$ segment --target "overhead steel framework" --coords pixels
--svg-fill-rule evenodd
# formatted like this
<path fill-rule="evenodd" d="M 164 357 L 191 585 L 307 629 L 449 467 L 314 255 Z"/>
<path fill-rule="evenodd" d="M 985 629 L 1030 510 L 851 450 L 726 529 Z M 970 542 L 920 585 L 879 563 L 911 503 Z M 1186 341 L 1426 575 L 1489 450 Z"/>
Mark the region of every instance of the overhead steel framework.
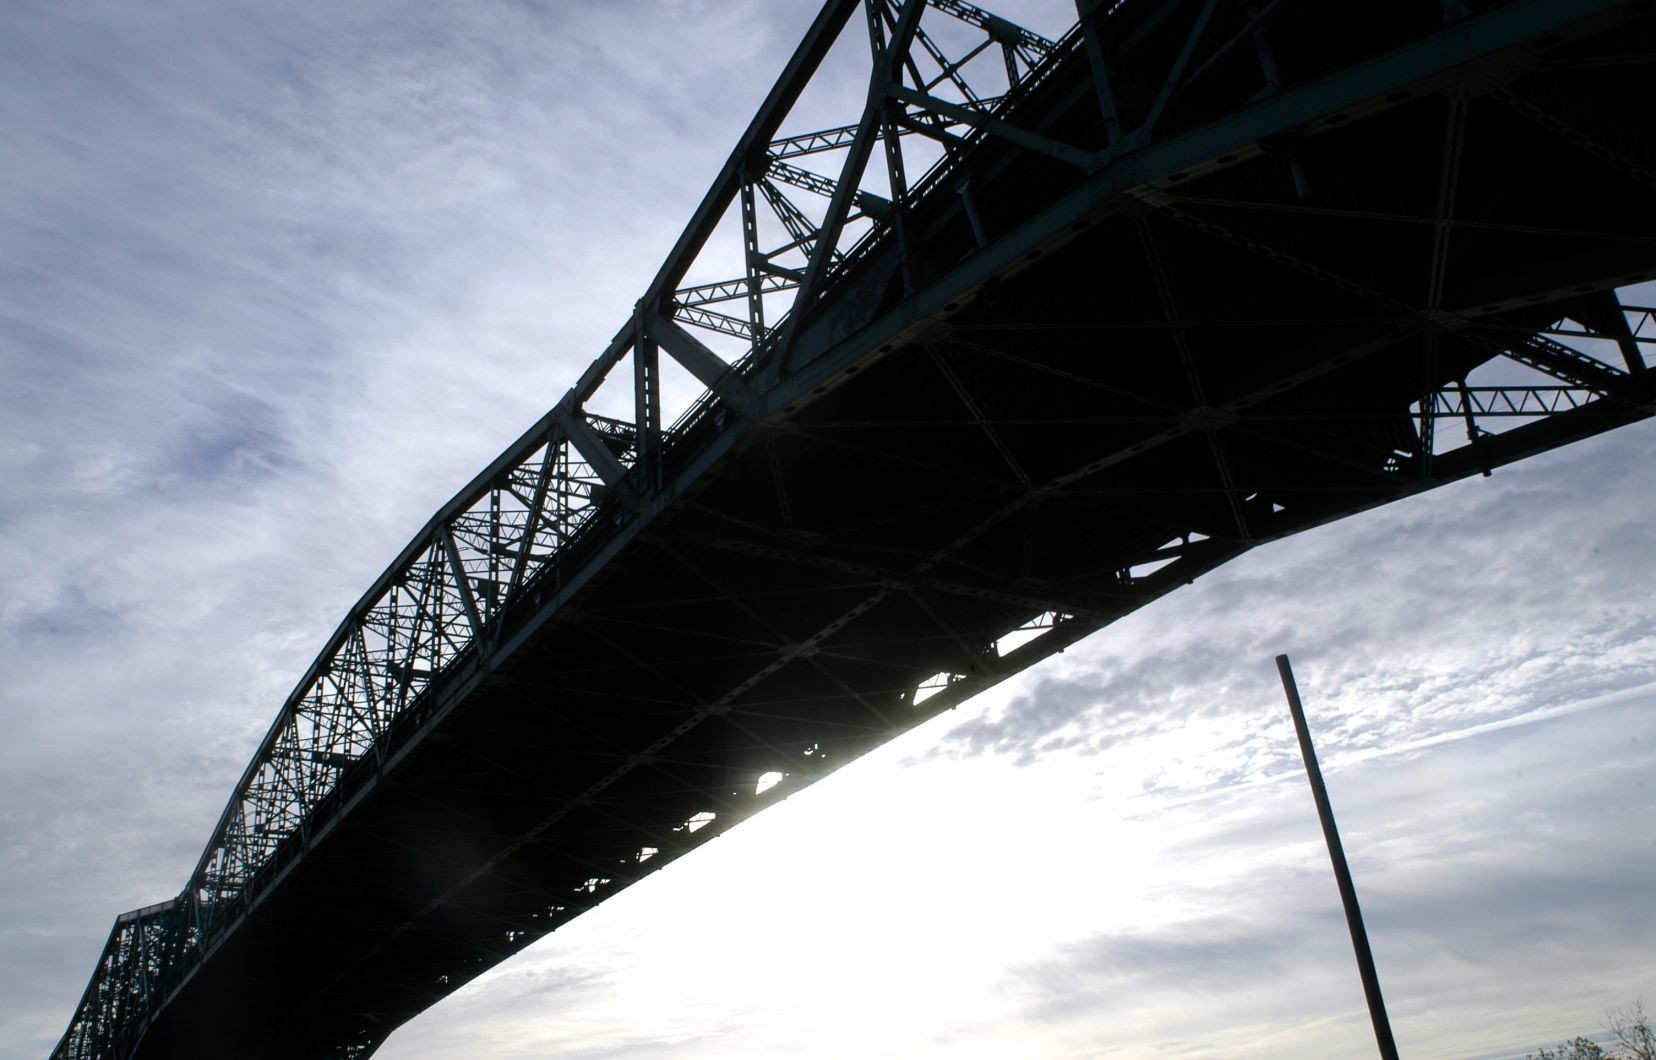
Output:
<path fill-rule="evenodd" d="M 1080 23 L 1052 42 L 960 0 L 828 0 L 659 271 L 603 352 L 554 408 L 437 513 L 344 618 L 277 715 L 178 897 L 119 917 L 55 1057 L 366 1056 L 396 1027 L 489 967 L 792 790 L 1253 546 L 1652 414 L 1656 319 L 1629 287 L 1656 277 L 1656 155 L 1644 109 L 1653 95 L 1654 5 L 1604 0 L 1082 1 Z M 845 123 L 796 133 L 784 124 L 833 44 L 855 23 L 868 42 L 867 92 L 844 99 Z M 665 402 L 690 388 L 700 394 L 669 424 Z"/>

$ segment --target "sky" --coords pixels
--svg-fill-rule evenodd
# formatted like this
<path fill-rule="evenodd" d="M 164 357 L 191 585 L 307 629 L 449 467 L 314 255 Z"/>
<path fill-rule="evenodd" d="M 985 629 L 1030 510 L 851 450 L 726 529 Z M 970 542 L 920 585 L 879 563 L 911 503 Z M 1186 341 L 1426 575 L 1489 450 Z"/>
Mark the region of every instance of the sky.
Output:
<path fill-rule="evenodd" d="M 228 0 L 9 0 L 0 11 L 0 674 L 0 1060 L 45 1056 L 65 1027 L 116 914 L 176 895 L 277 708 L 342 615 L 435 509 L 562 395 L 630 311 L 814 12 L 814 3 L 683 2 L 274 5 Z M 1606 1008 L 1656 998 L 1656 424 L 1644 423 L 1257 550 L 842 770 L 605 903 L 397 1031 L 378 1055 L 393 1060 L 490 1057 L 1363 1056 L 1373 1049 L 1362 995 L 1272 657 L 1292 655 L 1357 883 L 1398 1041 L 1405 1056 L 1501 1058 L 1602 1027 Z M 1056 36 L 1074 8 L 1054 0 L 1001 5 L 1000 12 Z"/>

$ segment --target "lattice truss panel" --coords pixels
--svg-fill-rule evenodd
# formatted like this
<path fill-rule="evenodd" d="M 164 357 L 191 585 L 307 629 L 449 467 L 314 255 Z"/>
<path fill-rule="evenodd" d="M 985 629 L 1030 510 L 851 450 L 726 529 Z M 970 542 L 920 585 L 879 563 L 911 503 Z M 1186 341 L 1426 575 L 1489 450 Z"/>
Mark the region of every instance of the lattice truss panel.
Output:
<path fill-rule="evenodd" d="M 182 924 L 180 898 L 123 914 L 117 918 L 76 1019 L 53 1056 L 92 1057 L 119 1055 L 135 1039 L 142 1020 L 164 996 L 169 971 L 177 965 L 181 947 L 194 945 L 197 937 Z"/>
<path fill-rule="evenodd" d="M 887 98 L 868 108 L 860 121 L 773 138 L 743 170 L 739 206 L 742 266 L 722 279 L 692 284 L 670 292 L 670 315 L 674 320 L 751 345 L 764 339 L 790 307 L 810 274 L 815 288 L 823 273 L 844 265 L 847 244 L 854 244 L 892 219 L 904 200 L 912 196 L 907 174 L 934 170 L 964 133 L 989 121 L 1015 90 L 1026 88 L 1040 64 L 1053 53 L 1055 43 L 959 0 L 934 0 L 904 20 L 898 0 L 883 0 L 866 6 L 870 47 L 876 57 L 902 55 Z M 833 243 L 812 272 L 819 244 Z M 881 149 L 884 163 L 870 166 L 870 152 Z M 907 39 L 906 54 L 892 46 Z"/>
<path fill-rule="evenodd" d="M 1298 102 L 1272 57 L 1272 28 L 1294 5 L 1219 0 L 1084 2 L 1082 22 L 1054 43 L 960 0 L 829 0 L 656 277 L 603 352 L 554 408 L 435 516 L 347 616 L 284 706 L 241 780 L 188 884 L 177 900 L 121 916 L 55 1058 L 125 1056 L 158 1005 L 244 913 L 282 866 L 302 855 L 346 773 L 384 759 L 390 736 L 426 711 L 443 676 L 491 651 L 504 629 L 543 603 L 661 490 L 673 447 L 738 419 L 779 414 L 769 403 L 803 326 L 887 239 L 903 250 L 897 283 L 905 296 L 929 281 L 909 275 L 916 204 L 957 196 L 985 276 L 1033 258 L 1102 201 L 1191 230 L 1354 296 L 1422 331 L 1481 346 L 1487 357 L 1456 379 L 1426 371 L 1406 428 L 1370 472 L 1429 483 L 1435 461 L 1513 429 L 1611 405 L 1648 413 L 1646 374 L 1656 342 L 1656 310 L 1614 288 L 1649 275 L 1625 276 L 1575 291 L 1541 291 L 1526 301 L 1569 307 L 1538 323 L 1531 305 L 1450 306 L 1443 301 L 1451 230 L 1471 226 L 1454 212 L 1466 99 L 1448 105 L 1437 215 L 1399 219 L 1431 226 L 1438 244 L 1423 300 L 1413 305 L 1270 246 L 1236 218 L 1256 210 L 1303 216 L 1359 216 L 1348 205 L 1321 201 L 1312 134 L 1334 134 L 1329 102 Z M 998 242 L 994 227 L 1007 204 L 978 202 L 961 158 L 988 144 L 1056 169 L 1054 205 Z M 1022 665 L 1080 637 L 1094 615 L 1031 603 L 1025 616 L 971 648 Z M 1162 545 L 1122 558 L 1114 579 L 1124 593 L 1179 582 L 1213 564 L 1205 535 L 1172 531 Z M 1066 59 L 1090 69 L 1090 134 L 1076 138 L 1020 120 L 1019 104 L 1047 86 Z M 1656 175 L 1551 105 L 1495 88 L 1487 98 L 1654 189 Z M 1269 155 L 1293 178 L 1269 200 L 1220 199 L 1179 192 Z M 1447 23 L 1493 10 L 1457 47 L 1531 31 L 1503 12 L 1563 6 L 1446 3 L 1430 15 Z M 1375 67 L 1364 85 L 1328 87 L 1377 112 L 1411 93 L 1385 95 L 1385 79 L 1423 76 L 1401 61 L 1398 73 Z M 942 670 L 903 694 L 911 706 L 964 699 L 977 678 Z M 1184 412 L 1160 437 L 1231 429 L 1249 405 Z M 856 56 L 868 75 L 867 94 L 845 92 L 844 77 L 812 79 L 831 53 Z M 1249 107 L 1245 134 L 1201 124 Z M 1360 346 L 1301 373 L 1307 379 L 1365 355 Z M 690 843 L 712 814 L 688 819 L 667 842 Z M 1059 490 L 1098 471 L 1102 461 L 1045 484 Z M 1641 62 L 1635 38 L 1628 56 L 1604 56 L 1605 64 Z M 596 873 L 585 887 L 590 896 L 610 881 Z M 668 852 L 649 845 L 636 862 Z"/>
<path fill-rule="evenodd" d="M 1527 424 L 1603 401 L 1625 400 L 1625 384 L 1656 360 L 1656 310 L 1606 292 L 1594 298 L 1597 328 L 1563 316 L 1512 344 L 1499 346 L 1494 357 L 1459 381 L 1438 389 L 1412 407 L 1416 425 L 1416 444 L 1388 464 L 1388 470 L 1399 471 L 1407 460 L 1417 467 L 1429 464 L 1431 458 Z M 1453 429 L 1446 435 L 1440 426 L 1445 420 Z"/>
<path fill-rule="evenodd" d="M 642 455 L 657 454 L 664 440 L 660 387 L 651 370 L 656 337 L 712 377 L 734 382 L 727 361 L 666 319 L 639 316 L 595 368 L 602 369 L 581 400 L 560 407 L 536 449 L 512 459 L 418 538 L 374 595 L 352 613 L 267 737 L 187 894 L 197 926 L 210 935 L 281 844 L 303 830 L 311 810 L 333 787 L 341 771 L 374 751 L 382 734 L 520 591 L 554 567 L 558 550 L 590 520 L 607 487 L 638 488 L 627 476 Z M 895 0 L 878 0 L 864 9 L 871 57 L 898 65 L 905 83 L 948 110 L 903 109 L 893 100 L 850 124 L 772 139 L 743 180 L 739 197 L 746 275 L 674 289 L 665 301 L 672 320 L 742 340 L 739 357 L 770 334 L 763 321 L 786 317 L 775 296 L 796 297 L 810 274 L 818 290 L 847 256 L 840 247 L 871 236 L 905 194 L 903 138 L 918 133 L 950 143 L 975 114 L 990 114 L 1052 52 L 1053 43 L 960 0 L 901 5 Z M 586 412 L 616 365 L 635 357 L 636 409 L 652 436 L 641 444 L 635 424 Z M 690 270 L 716 268 L 721 247 L 712 239 Z M 867 166 L 875 135 L 886 139 L 885 166 Z M 834 162 L 832 177 L 803 164 Z M 795 202 L 802 191 L 820 200 L 809 205 Z M 935 164 L 942 153 L 921 151 Z"/>
<path fill-rule="evenodd" d="M 196 927 L 211 933 L 242 895 L 248 881 L 289 838 L 304 831 L 311 810 L 333 789 L 342 771 L 383 746 L 379 739 L 445 668 L 458 658 L 522 587 L 544 576 L 563 545 L 593 517 L 604 477 L 567 437 L 552 436 L 504 471 L 466 506 L 427 529 L 371 598 L 358 605 L 276 723 L 221 822 L 219 838 L 198 870 L 189 897 Z M 604 466 L 620 466 L 631 456 L 631 425 L 587 414 L 564 429 L 582 439 Z"/>

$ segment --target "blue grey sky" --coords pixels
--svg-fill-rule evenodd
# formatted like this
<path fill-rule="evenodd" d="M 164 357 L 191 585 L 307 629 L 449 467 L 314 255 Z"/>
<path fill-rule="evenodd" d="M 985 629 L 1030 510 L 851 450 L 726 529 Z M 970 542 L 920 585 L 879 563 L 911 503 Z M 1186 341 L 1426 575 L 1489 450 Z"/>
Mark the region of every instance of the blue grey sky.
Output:
<path fill-rule="evenodd" d="M 44 1056 L 65 1026 L 116 913 L 177 894 L 261 734 L 340 616 L 436 507 L 559 397 L 627 315 L 812 15 L 815 3 L 694 2 L 277 5 L 197 0 L 13 0 L 0 8 L 0 556 L 0 725 L 0 1060 Z M 1656 998 L 1656 569 L 1656 426 L 1643 424 L 1256 551 L 826 780 L 617 897 L 398 1031 L 379 1055 L 396 1060 L 570 1056 L 1361 1056 L 1372 1048 L 1345 930 L 1271 660 L 1292 653 L 1351 855 L 1400 1044 L 1408 1056 L 1504 1056 L 1599 1027 L 1605 1007 Z M 999 10 L 1055 35 L 1074 8 L 1049 0 Z M 832 113 L 832 83 L 799 121 Z"/>

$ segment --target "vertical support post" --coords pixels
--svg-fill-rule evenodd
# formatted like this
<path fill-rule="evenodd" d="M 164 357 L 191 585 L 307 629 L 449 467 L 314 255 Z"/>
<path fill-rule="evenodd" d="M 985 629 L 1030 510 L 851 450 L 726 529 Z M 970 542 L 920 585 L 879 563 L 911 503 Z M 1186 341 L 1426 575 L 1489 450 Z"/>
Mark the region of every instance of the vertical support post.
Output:
<path fill-rule="evenodd" d="M 758 240 L 758 226 L 754 190 L 754 180 L 744 173 L 740 189 L 740 203 L 743 232 L 745 273 L 748 295 L 747 299 L 752 351 L 757 352 L 765 332 L 765 325 L 762 284 L 763 278 L 759 270 L 759 264 L 762 258 Z"/>
<path fill-rule="evenodd" d="M 955 189 L 962 201 L 962 205 L 975 240 L 977 249 L 983 249 L 990 243 L 986 229 L 977 206 L 971 183 L 971 173 L 965 173 L 956 185 Z"/>
<path fill-rule="evenodd" d="M 1385 1060 L 1397 1060 L 1398 1056 L 1357 898 L 1311 739 L 1300 698 L 1287 655 L 1281 654 L 1275 660 L 1295 726 L 1298 740 L 1343 904 L 1380 1055 Z"/>
<path fill-rule="evenodd" d="M 1266 93 L 1274 94 L 1282 90 L 1282 82 L 1280 70 L 1264 19 L 1273 4 L 1263 10 L 1255 6 L 1248 7 L 1247 12 L 1253 23 L 1251 34 Z M 1292 146 L 1288 154 L 1290 175 L 1298 198 L 1303 199 L 1310 193 L 1310 179 L 1298 146 Z"/>
<path fill-rule="evenodd" d="M 882 51 L 874 55 L 867 102 L 836 179 L 834 192 L 824 216 L 796 295 L 786 334 L 780 338 L 780 345 L 787 348 L 802 316 L 808 314 L 821 290 L 822 280 L 831 264 L 852 203 L 858 191 L 892 87 L 898 83 L 900 66 L 915 36 L 920 16 L 926 6 L 925 0 L 903 0 L 903 6 Z"/>
<path fill-rule="evenodd" d="M 1197 15 L 1176 59 L 1166 75 L 1163 83 L 1143 122 L 1135 132 L 1137 143 L 1145 143 L 1153 135 L 1160 117 L 1173 96 L 1183 85 L 1183 79 L 1188 66 L 1217 6 L 1217 0 L 1207 0 Z"/>
<path fill-rule="evenodd" d="M 658 348 L 648 328 L 648 316 L 641 301 L 635 308 L 633 347 L 632 351 L 634 370 L 636 463 L 642 467 L 645 488 L 653 491 L 659 484 L 659 459 L 661 423 L 659 364 Z"/>
<path fill-rule="evenodd" d="M 500 499 L 501 487 L 497 484 L 489 489 L 490 519 L 488 557 L 488 577 L 484 591 L 490 617 L 498 612 L 500 604 L 501 556 L 505 543 L 502 536 L 502 524 Z"/>
<path fill-rule="evenodd" d="M 1105 130 L 1107 145 L 1112 148 L 1121 138 L 1121 123 L 1094 15 L 1099 5 L 1097 0 L 1076 0 L 1078 19 L 1083 32 L 1086 50 Z"/>
<path fill-rule="evenodd" d="M 914 288 L 911 270 L 911 257 L 904 219 L 908 193 L 900 133 L 896 119 L 900 110 L 900 103 L 888 95 L 884 102 L 879 131 L 884 146 L 892 214 L 891 218 L 899 249 L 899 258 L 904 294 L 911 293 Z M 869 33 L 872 53 L 876 58 L 884 53 L 886 45 L 884 31 L 886 20 L 891 18 L 890 12 L 882 4 L 868 9 Z M 903 76 L 902 67 L 898 65 L 893 76 L 895 84 L 900 84 Z M 915 84 L 916 90 L 924 90 L 925 85 Z"/>
<path fill-rule="evenodd" d="M 1424 337 L 1423 374 L 1420 395 L 1420 416 L 1418 445 L 1419 477 L 1424 480 L 1430 478 L 1433 473 L 1433 462 L 1435 451 L 1435 417 L 1438 388 L 1437 378 L 1441 340 L 1438 333 L 1434 332 Z"/>
<path fill-rule="evenodd" d="M 1458 381 L 1461 403 L 1461 409 L 1470 451 L 1474 454 L 1480 454 L 1480 440 L 1482 435 L 1477 425 L 1472 394 L 1468 388 L 1467 380 L 1463 377 Z M 1479 462 L 1483 478 L 1491 477 L 1492 470 L 1487 461 L 1480 458 Z"/>
<path fill-rule="evenodd" d="M 912 271 L 913 254 L 909 243 L 905 219 L 908 203 L 908 192 L 900 134 L 895 118 L 899 106 L 895 100 L 887 99 L 882 132 L 886 156 L 889 188 L 891 196 L 892 223 L 900 252 L 900 267 L 904 294 L 912 293 L 914 286 Z"/>

